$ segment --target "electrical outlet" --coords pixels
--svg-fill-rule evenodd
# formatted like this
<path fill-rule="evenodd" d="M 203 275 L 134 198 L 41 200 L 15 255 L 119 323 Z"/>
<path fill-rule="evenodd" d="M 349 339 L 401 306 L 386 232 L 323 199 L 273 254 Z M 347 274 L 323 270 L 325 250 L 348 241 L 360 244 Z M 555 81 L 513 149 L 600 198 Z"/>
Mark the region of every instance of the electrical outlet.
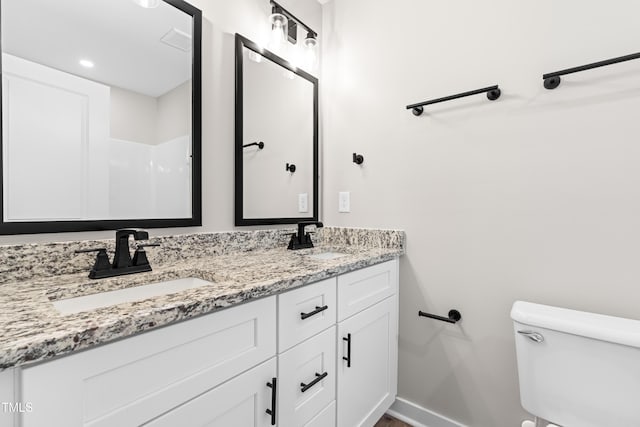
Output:
<path fill-rule="evenodd" d="M 298 196 L 298 211 L 301 213 L 307 213 L 308 211 L 308 194 L 306 193 L 300 193 Z"/>
<path fill-rule="evenodd" d="M 343 213 L 347 213 L 350 212 L 350 192 L 339 192 L 339 202 L 338 211 Z"/>

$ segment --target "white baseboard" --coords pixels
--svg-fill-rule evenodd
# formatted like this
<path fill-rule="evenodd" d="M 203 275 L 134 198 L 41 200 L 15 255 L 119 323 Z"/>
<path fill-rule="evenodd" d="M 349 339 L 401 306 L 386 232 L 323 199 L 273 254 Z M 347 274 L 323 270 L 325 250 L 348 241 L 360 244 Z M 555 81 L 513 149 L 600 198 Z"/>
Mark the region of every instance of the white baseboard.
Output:
<path fill-rule="evenodd" d="M 467 427 L 450 419 L 420 406 L 414 403 L 401 398 L 396 398 L 395 402 L 387 412 L 388 414 L 401 421 L 408 423 L 415 427 Z"/>

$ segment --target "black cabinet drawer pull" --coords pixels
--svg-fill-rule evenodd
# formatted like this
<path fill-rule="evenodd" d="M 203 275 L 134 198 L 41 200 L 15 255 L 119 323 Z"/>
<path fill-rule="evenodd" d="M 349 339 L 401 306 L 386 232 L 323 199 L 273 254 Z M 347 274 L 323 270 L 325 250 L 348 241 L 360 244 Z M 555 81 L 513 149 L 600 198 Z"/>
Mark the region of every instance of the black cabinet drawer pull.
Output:
<path fill-rule="evenodd" d="M 301 392 L 305 392 L 323 379 L 328 376 L 328 372 L 325 372 L 322 374 L 315 373 L 316 378 L 311 382 L 308 384 L 302 383 L 300 384 L 301 388 Z"/>
<path fill-rule="evenodd" d="M 277 396 L 277 378 L 274 377 L 270 383 L 266 383 L 267 387 L 271 388 L 272 390 L 271 405 L 271 409 L 266 409 L 266 413 L 271 416 L 271 425 L 276 425 L 276 408 L 277 400 L 276 402 Z"/>
<path fill-rule="evenodd" d="M 346 338 L 344 337 L 343 336 L 343 340 L 347 342 L 347 357 L 343 356 L 343 360 L 347 361 L 347 367 L 350 368 L 351 366 L 351 335 L 352 334 L 348 333 Z"/>
<path fill-rule="evenodd" d="M 325 305 L 321 307 L 320 306 L 316 306 L 314 311 L 307 313 L 301 313 L 301 319 L 303 320 L 315 315 L 319 313 L 328 309 L 328 305 Z"/>

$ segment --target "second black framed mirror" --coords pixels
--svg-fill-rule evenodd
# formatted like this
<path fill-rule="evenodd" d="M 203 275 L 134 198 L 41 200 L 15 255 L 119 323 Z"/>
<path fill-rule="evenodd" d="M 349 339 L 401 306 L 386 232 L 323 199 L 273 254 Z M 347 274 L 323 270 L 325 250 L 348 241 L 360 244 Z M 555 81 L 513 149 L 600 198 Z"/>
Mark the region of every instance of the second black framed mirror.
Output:
<path fill-rule="evenodd" d="M 249 225 L 288 224 L 318 219 L 319 205 L 318 182 L 318 79 L 237 33 L 235 39 L 235 65 L 236 69 L 235 92 L 235 224 L 241 226 Z"/>

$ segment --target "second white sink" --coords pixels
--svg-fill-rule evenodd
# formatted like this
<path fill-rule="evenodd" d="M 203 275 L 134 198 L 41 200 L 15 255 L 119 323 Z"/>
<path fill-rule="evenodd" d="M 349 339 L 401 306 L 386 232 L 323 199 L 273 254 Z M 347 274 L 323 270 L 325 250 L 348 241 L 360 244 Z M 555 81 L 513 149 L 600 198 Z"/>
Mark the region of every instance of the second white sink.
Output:
<path fill-rule="evenodd" d="M 63 315 L 73 314 L 128 302 L 132 302 L 154 297 L 178 292 L 199 287 L 212 285 L 211 282 L 196 278 L 183 278 L 127 288 L 72 298 L 53 301 L 53 306 Z"/>
<path fill-rule="evenodd" d="M 318 260 L 330 260 L 342 257 L 347 255 L 347 254 L 335 252 L 322 252 L 324 253 L 320 253 L 308 255 L 310 258 Z"/>

